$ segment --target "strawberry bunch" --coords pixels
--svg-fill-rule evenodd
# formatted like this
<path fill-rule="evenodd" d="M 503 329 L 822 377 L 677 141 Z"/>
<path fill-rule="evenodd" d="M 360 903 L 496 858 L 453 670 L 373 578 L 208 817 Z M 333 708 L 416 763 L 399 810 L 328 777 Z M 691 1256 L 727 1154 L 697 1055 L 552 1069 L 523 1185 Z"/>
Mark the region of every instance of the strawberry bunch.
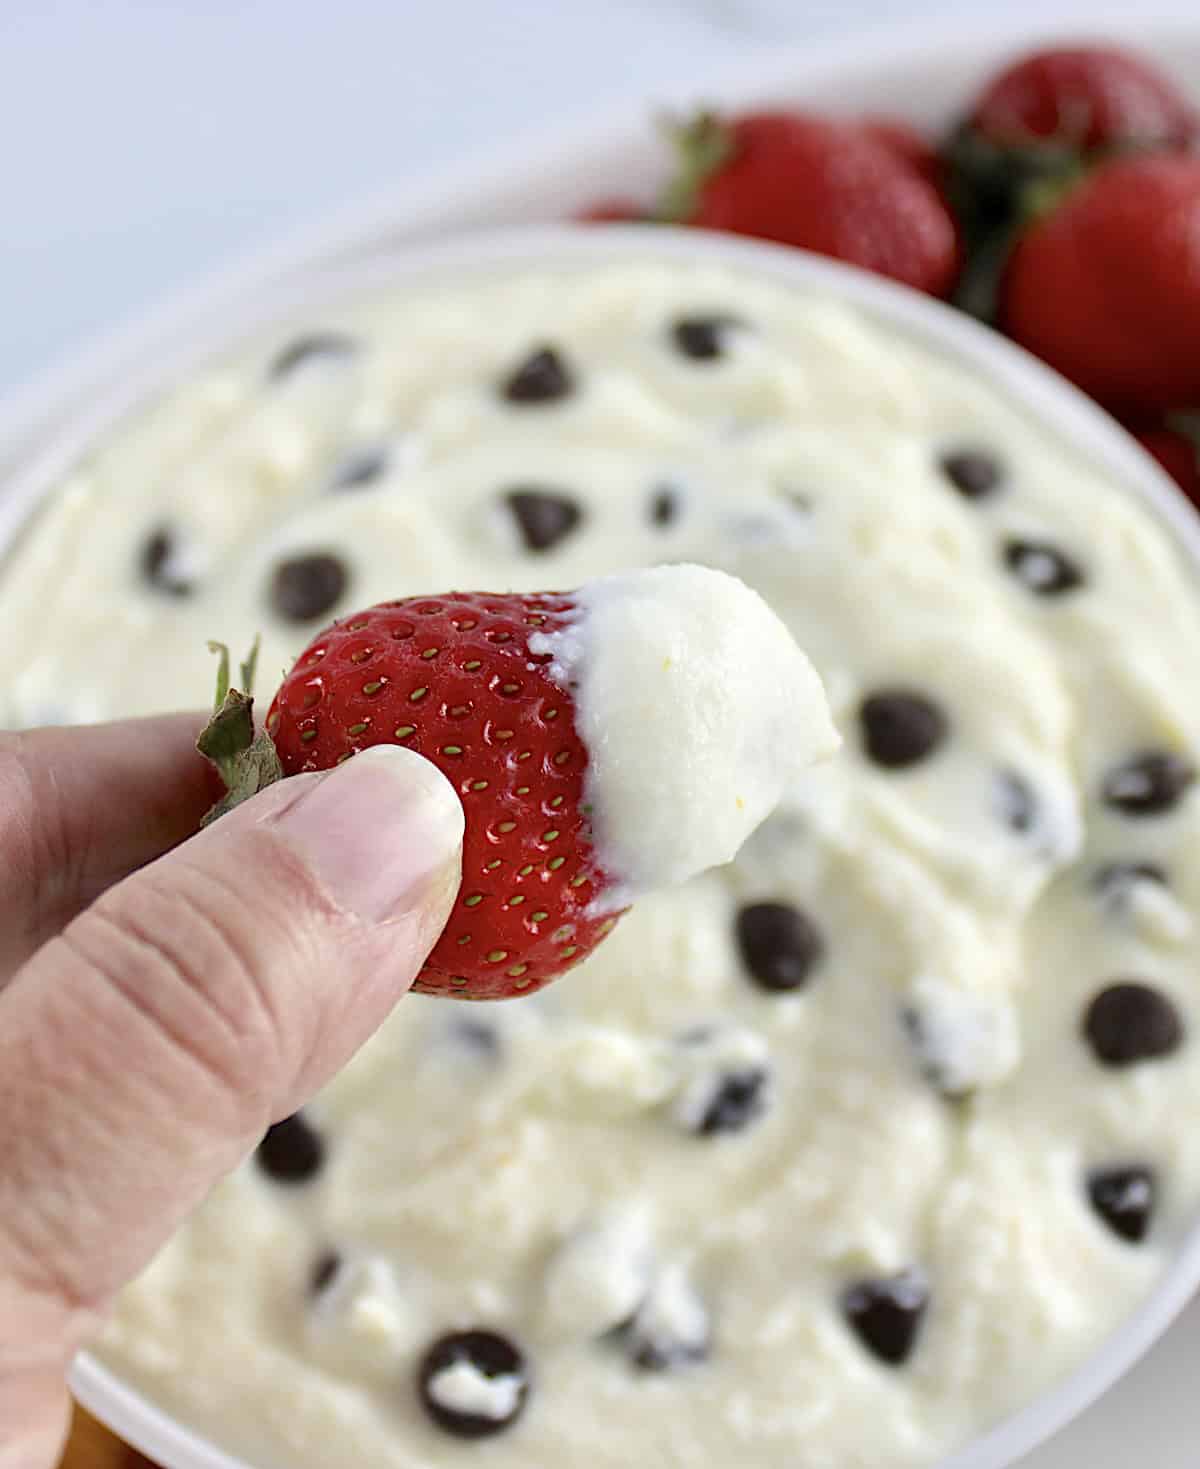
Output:
<path fill-rule="evenodd" d="M 1050 48 L 1019 59 L 985 81 L 961 122 L 937 146 L 894 119 L 832 118 L 801 109 L 771 108 L 723 117 L 709 112 L 667 129 L 675 163 L 662 196 L 650 206 L 626 199 L 602 201 L 579 216 L 595 222 L 639 219 L 728 231 L 806 248 L 869 269 L 940 297 L 999 327 L 1118 414 L 1200 506 L 1200 118 L 1191 103 L 1155 64 L 1119 48 L 1097 45 Z"/>

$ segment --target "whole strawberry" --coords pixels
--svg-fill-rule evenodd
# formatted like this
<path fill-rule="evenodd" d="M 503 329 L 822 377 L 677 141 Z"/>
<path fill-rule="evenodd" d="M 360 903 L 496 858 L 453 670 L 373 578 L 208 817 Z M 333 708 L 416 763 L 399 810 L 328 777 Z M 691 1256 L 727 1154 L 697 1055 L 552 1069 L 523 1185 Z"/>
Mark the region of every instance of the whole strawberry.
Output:
<path fill-rule="evenodd" d="M 594 860 L 589 817 L 582 797 L 588 754 L 577 733 L 572 702 L 544 671 L 550 656 L 529 652 L 530 634 L 554 632 L 570 620 L 574 603 L 567 597 L 459 594 L 383 603 L 326 629 L 302 654 L 277 693 L 265 723 L 286 775 L 323 770 L 374 744 L 399 742 L 433 762 L 456 785 L 466 812 L 462 887 L 451 918 L 417 979 L 415 989 L 484 1000 L 534 991 L 580 961 L 613 925 L 615 916 L 594 911 L 609 882 Z"/>
<path fill-rule="evenodd" d="M 681 163 L 658 217 L 788 244 L 853 263 L 934 295 L 945 296 L 954 284 L 959 258 L 957 226 L 938 189 L 926 174 L 926 163 L 914 161 L 911 138 L 902 147 L 895 132 L 879 133 L 879 125 L 833 120 L 798 112 L 764 111 L 723 119 L 706 113 L 677 132 Z"/>
<path fill-rule="evenodd" d="M 1111 408 L 1152 413 L 1196 406 L 1200 396 L 1200 157 L 1161 154 L 1120 159 L 1096 170 L 1022 235 L 1011 257 L 1001 287 L 1001 323 L 1013 337 Z"/>
<path fill-rule="evenodd" d="M 1026 147 L 1047 144 L 1077 150 L 1140 148 L 1167 149 L 1184 147 L 1196 132 L 1196 115 L 1178 88 L 1154 63 L 1127 50 L 1106 46 L 1043 49 L 1017 60 L 992 79 L 981 94 L 968 120 L 976 135 L 1000 147 Z"/>

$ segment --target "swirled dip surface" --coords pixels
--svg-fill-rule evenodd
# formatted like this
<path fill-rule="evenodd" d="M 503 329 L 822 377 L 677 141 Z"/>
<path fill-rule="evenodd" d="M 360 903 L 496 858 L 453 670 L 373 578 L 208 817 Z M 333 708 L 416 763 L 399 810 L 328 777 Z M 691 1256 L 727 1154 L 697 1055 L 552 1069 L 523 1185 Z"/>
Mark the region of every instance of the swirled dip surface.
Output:
<path fill-rule="evenodd" d="M 821 672 L 845 745 L 831 763 L 803 777 L 734 863 L 639 904 L 589 963 L 543 997 L 486 1008 L 412 999 L 304 1115 L 277 1127 L 122 1298 L 103 1356 L 221 1443 L 300 1469 L 350 1461 L 396 1469 L 616 1469 L 629 1464 L 770 1469 L 899 1469 L 929 1465 L 1079 1363 L 1157 1279 L 1200 1199 L 1200 813 L 1192 763 L 1200 735 L 1200 601 L 1182 560 L 1149 514 L 971 373 L 843 307 L 732 273 L 649 265 L 481 281 L 332 312 L 203 373 L 115 435 L 65 485 L 3 575 L 3 711 L 10 722 L 103 717 L 201 702 L 211 677 L 207 637 L 241 646 L 262 629 L 265 669 L 282 668 L 325 620 L 382 598 L 447 588 L 564 588 L 635 565 L 699 561 L 737 574 L 768 599 Z"/>

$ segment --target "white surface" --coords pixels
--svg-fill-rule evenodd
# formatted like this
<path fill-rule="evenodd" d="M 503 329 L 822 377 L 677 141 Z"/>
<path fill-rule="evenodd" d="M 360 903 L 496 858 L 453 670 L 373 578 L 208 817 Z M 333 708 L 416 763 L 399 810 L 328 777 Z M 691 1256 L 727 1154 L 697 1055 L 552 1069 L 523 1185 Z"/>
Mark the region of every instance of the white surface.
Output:
<path fill-rule="evenodd" d="M 1118 478 L 1145 493 L 1200 558 L 1200 526 L 1156 469 L 1098 409 L 1011 346 L 982 332 L 964 317 L 877 280 L 791 252 L 735 241 L 662 235 L 658 250 L 682 249 L 692 259 L 700 251 L 720 251 L 732 261 L 753 255 L 757 269 L 800 279 L 871 306 L 920 335 L 930 336 L 992 375 L 1035 416 L 1052 413 L 1057 430 L 1090 449 Z M 942 1469 L 998 1469 L 1013 1462 L 1012 1455 L 1086 1404 L 1134 1360 L 1185 1300 L 1200 1270 L 1200 1232 L 1161 1287 L 1121 1334 L 1055 1392 Z M 119 1386 L 94 1363 L 84 1360 L 77 1367 L 75 1383 L 85 1401 L 142 1447 L 178 1469 L 228 1469 L 232 1461 L 202 1447 Z M 577 233 L 571 242 L 516 236 L 492 244 L 467 242 L 404 254 L 409 272 L 434 267 L 454 275 L 501 260 L 534 260 L 543 252 L 579 259 L 618 250 L 641 253 L 645 247 L 639 231 L 626 231 L 622 237 Z M 203 320 L 207 332 L 253 327 L 256 315 L 294 314 L 299 306 L 327 294 L 318 281 L 306 277 L 275 297 L 263 288 L 239 304 L 226 304 L 224 318 Z M 1056 1469 L 1083 1469 L 1104 1460 L 1064 1454 L 1060 1443 L 1053 1458 L 1030 1461 Z M 1126 1417 L 1135 1436 L 1115 1462 L 1125 1464 L 1141 1446 L 1139 1420 Z M 14 485 L 18 498 L 36 489 L 39 472 Z M 179 341 L 174 350 L 157 362 L 158 376 L 177 364 Z M 402 276 L 399 261 L 388 270 L 375 270 L 375 284 Z M 878 58 L 865 56 L 860 63 L 869 68 Z M 792 56 L 790 66 L 799 72 L 801 60 Z M 1171 1462 L 1157 1457 L 1156 1469 Z"/>
<path fill-rule="evenodd" d="M 577 0 L 560 10 L 535 0 L 448 0 L 439 7 L 354 0 L 338 9 L 281 0 L 209 3 L 201 16 L 130 0 L 62 0 L 55 6 L 8 0 L 0 17 L 0 120 L 6 148 L 6 232 L 0 249 L 6 329 L 0 344 L 0 383 L 14 382 L 90 333 L 224 261 L 233 251 L 387 181 L 415 163 L 466 154 L 479 139 L 608 97 L 652 90 L 658 81 L 678 92 L 682 75 L 729 58 L 739 10 L 756 11 L 763 34 L 843 27 L 866 13 L 896 15 L 888 0 L 806 5 L 802 0 L 678 0 L 652 7 L 649 0 Z M 1027 1469 L 1126 1469 L 1131 1462 L 1176 1469 L 1192 1466 L 1200 1413 L 1190 1397 L 1195 1362 L 1200 1356 L 1200 1308 L 1194 1306 L 1163 1346 L 1075 1427 L 1024 1462 Z M 905 6 L 906 13 L 991 14 L 991 4 L 943 2 Z M 938 102 L 920 82 L 895 88 L 924 113 Z M 941 77 L 942 96 L 962 85 L 950 47 Z M 1056 13 L 1086 17 L 1090 7 L 1077 3 Z M 937 33 L 929 37 L 929 53 L 942 51 Z M 464 56 L 462 35 L 472 36 L 472 56 Z"/>
<path fill-rule="evenodd" d="M 932 14 L 985 16 L 995 8 L 986 0 L 549 0 L 340 0 L 209 0 L 159 5 L 152 0 L 4 0 L 0 7 L 0 136 L 4 161 L 4 230 L 0 245 L 0 393 L 92 335 L 251 246 L 422 167 L 461 159 L 500 136 L 535 126 L 551 134 L 564 118 L 609 99 L 642 96 L 723 63 L 739 45 L 851 29 L 861 21 Z M 1012 0 L 1007 10 L 1037 13 L 1036 0 Z M 1067 13 L 1087 13 L 1081 0 L 1064 0 Z"/>

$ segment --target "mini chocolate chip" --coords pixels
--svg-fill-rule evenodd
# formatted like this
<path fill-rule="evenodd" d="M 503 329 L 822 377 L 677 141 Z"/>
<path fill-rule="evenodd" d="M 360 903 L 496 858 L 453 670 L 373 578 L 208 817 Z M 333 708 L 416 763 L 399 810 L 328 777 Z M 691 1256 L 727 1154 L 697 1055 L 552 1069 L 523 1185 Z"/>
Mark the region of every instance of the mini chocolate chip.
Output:
<path fill-rule="evenodd" d="M 315 1296 L 321 1294 L 332 1284 L 342 1267 L 343 1262 L 341 1256 L 333 1250 L 325 1252 L 318 1257 L 312 1268 L 309 1281 L 310 1293 Z"/>
<path fill-rule="evenodd" d="M 505 501 L 517 523 L 525 545 L 531 551 L 540 552 L 553 548 L 574 531 L 583 519 L 582 511 L 575 500 L 558 492 L 529 487 L 511 490 L 505 494 Z"/>
<path fill-rule="evenodd" d="M 743 906 L 737 914 L 735 932 L 741 959 L 751 978 L 763 989 L 774 992 L 793 991 L 803 986 L 825 953 L 825 944 L 819 929 L 804 911 L 792 905 L 776 902 L 761 902 Z"/>
<path fill-rule="evenodd" d="M 334 332 L 317 332 L 300 337 L 279 351 L 269 364 L 268 376 L 275 380 L 283 379 L 301 366 L 319 358 L 331 359 L 347 358 L 358 352 L 358 344 L 347 335 Z"/>
<path fill-rule="evenodd" d="M 325 1155 L 325 1145 L 321 1136 L 299 1112 L 270 1127 L 258 1147 L 255 1156 L 258 1167 L 275 1182 L 291 1185 L 309 1182 L 321 1169 Z"/>
<path fill-rule="evenodd" d="M 970 448 L 962 448 L 945 452 L 939 459 L 939 468 L 957 491 L 966 499 L 974 501 L 987 497 L 1000 487 L 1004 478 L 1004 472 L 1000 461 L 988 451 Z"/>
<path fill-rule="evenodd" d="M 650 504 L 650 522 L 657 527 L 665 527 L 671 524 L 678 518 L 680 501 L 677 491 L 669 486 L 661 486 L 654 491 Z"/>
<path fill-rule="evenodd" d="M 729 314 L 712 314 L 678 319 L 671 327 L 671 336 L 676 349 L 687 358 L 697 361 L 709 361 L 719 359 L 725 355 L 729 332 L 743 325 L 737 317 Z"/>
<path fill-rule="evenodd" d="M 502 396 L 510 403 L 523 405 L 544 403 L 560 400 L 570 395 L 574 388 L 573 377 L 562 357 L 554 348 L 547 346 L 538 349 L 517 366 L 504 382 L 501 389 Z"/>
<path fill-rule="evenodd" d="M 859 720 L 865 753 L 873 763 L 888 769 L 907 768 L 932 756 L 949 734 L 949 722 L 941 707 L 920 693 L 903 688 L 886 688 L 873 693 L 863 700 L 859 710 Z"/>
<path fill-rule="evenodd" d="M 929 1283 L 921 1270 L 910 1269 L 892 1277 L 859 1281 L 846 1288 L 841 1299 L 841 1309 L 846 1320 L 865 1347 L 878 1359 L 895 1367 L 906 1362 L 914 1349 L 930 1298 Z"/>
<path fill-rule="evenodd" d="M 1169 811 L 1175 806 L 1195 781 L 1197 771 L 1191 761 L 1178 754 L 1163 750 L 1143 750 L 1129 757 L 1111 770 L 1103 781 L 1101 791 L 1103 801 L 1110 807 L 1130 816 L 1153 816 Z"/>
<path fill-rule="evenodd" d="M 523 1353 L 512 1341 L 489 1330 L 473 1329 L 444 1335 L 428 1349 L 418 1369 L 417 1388 L 421 1404 L 432 1420 L 447 1433 L 466 1439 L 479 1439 L 493 1435 L 511 1426 L 524 1410 L 529 1391 L 530 1375 Z M 437 1378 L 461 1363 L 486 1380 L 516 1379 L 507 1401 L 498 1402 L 496 1414 L 466 1411 L 439 1400 Z"/>
<path fill-rule="evenodd" d="M 1154 1172 L 1147 1167 L 1133 1166 L 1092 1172 L 1087 1179 L 1088 1195 L 1095 1211 L 1115 1234 L 1129 1243 L 1141 1243 L 1149 1232 L 1157 1197 L 1157 1180 Z"/>
<path fill-rule="evenodd" d="M 325 552 L 312 552 L 292 557 L 278 564 L 272 579 L 270 597 L 275 611 L 288 622 L 307 622 L 324 615 L 332 609 L 346 590 L 349 580 L 346 566 L 340 558 Z"/>
<path fill-rule="evenodd" d="M 143 544 L 140 554 L 140 571 L 145 581 L 157 590 L 175 597 L 184 597 L 194 590 L 193 579 L 181 573 L 178 564 L 178 545 L 172 532 L 167 527 L 159 527 L 150 533 Z"/>
<path fill-rule="evenodd" d="M 463 1047 L 481 1056 L 496 1057 L 500 1051 L 500 1041 L 495 1027 L 483 1021 L 471 1019 L 464 1019 L 453 1022 L 451 1033 L 455 1041 Z"/>
<path fill-rule="evenodd" d="M 1128 902 L 1133 891 L 1140 883 L 1147 882 L 1163 886 L 1169 886 L 1166 870 L 1156 863 L 1127 861 L 1106 863 L 1095 871 L 1091 880 L 1093 888 L 1104 901 L 1120 905 Z"/>
<path fill-rule="evenodd" d="M 697 1131 L 702 1137 L 742 1131 L 763 1114 L 767 1108 L 768 1073 L 760 1068 L 751 1068 L 728 1073 L 716 1079 L 716 1087 L 698 1122 Z"/>
<path fill-rule="evenodd" d="M 1063 595 L 1082 586 L 1085 578 L 1081 568 L 1064 553 L 1047 543 L 1024 540 L 1010 540 L 1004 546 L 1004 562 L 1013 573 L 1034 595 L 1050 598 Z"/>
<path fill-rule="evenodd" d="M 366 487 L 381 478 L 388 466 L 388 454 L 383 448 L 362 450 L 343 459 L 333 472 L 329 484 L 330 490 L 341 491 Z"/>
<path fill-rule="evenodd" d="M 1098 1061 L 1105 1066 L 1119 1068 L 1172 1055 L 1181 1046 L 1185 1037 L 1185 1025 L 1178 1009 L 1172 1000 L 1160 990 L 1138 981 L 1121 981 L 1106 987 L 1093 998 L 1084 1015 L 1083 1032 Z"/>
<path fill-rule="evenodd" d="M 998 774 L 996 785 L 997 803 L 1001 818 L 1010 829 L 1019 834 L 1026 834 L 1034 828 L 1038 812 L 1038 804 L 1032 786 L 1026 778 L 1014 771 L 1003 771 Z"/>

